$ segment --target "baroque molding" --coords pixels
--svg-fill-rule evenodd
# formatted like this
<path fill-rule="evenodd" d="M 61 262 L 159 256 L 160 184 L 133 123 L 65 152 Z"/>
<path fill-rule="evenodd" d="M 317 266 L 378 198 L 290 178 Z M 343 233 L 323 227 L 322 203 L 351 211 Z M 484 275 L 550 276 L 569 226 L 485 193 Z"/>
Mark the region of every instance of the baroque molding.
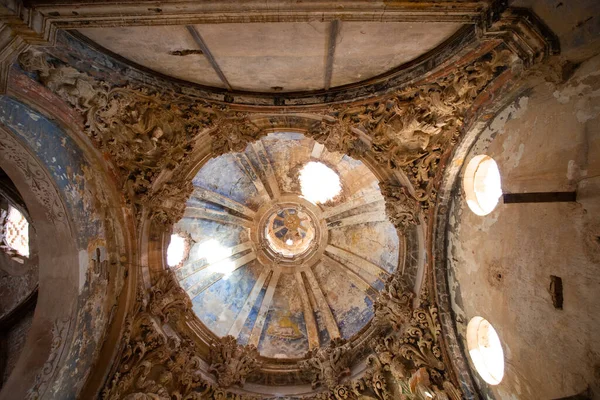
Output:
<path fill-rule="evenodd" d="M 26 71 L 36 73 L 40 82 L 84 116 L 84 131 L 93 143 L 102 151 L 109 154 L 115 166 L 119 169 L 123 190 L 138 213 L 143 205 L 154 211 L 151 216 L 161 222 L 173 222 L 176 217 L 183 213 L 183 209 L 178 209 L 175 201 L 165 203 L 165 199 L 190 196 L 190 186 L 177 179 L 173 180 L 168 188 L 153 186 L 159 177 L 175 170 L 182 164 L 193 149 L 193 139 L 203 131 L 212 127 L 216 115 L 212 105 L 191 101 L 183 101 L 179 98 L 147 88 L 117 87 L 96 79 L 67 65 L 55 65 L 41 51 L 29 50 L 19 56 L 20 66 Z"/>
<path fill-rule="evenodd" d="M 236 384 L 243 386 L 248 375 L 260 367 L 261 363 L 258 360 L 259 354 L 255 346 L 251 345 L 243 346 L 237 344 L 237 340 L 232 336 L 225 336 L 219 340 L 211 349 L 210 354 L 210 365 L 208 371 L 216 375 L 218 384 L 222 388 L 227 388 Z"/>
<path fill-rule="evenodd" d="M 236 384 L 243 385 L 246 376 L 254 370 L 258 365 L 254 358 L 257 353 L 255 347 L 239 346 L 229 338 L 224 338 L 214 349 L 220 352 L 211 354 L 212 362 L 208 372 L 216 375 L 216 383 L 208 380 L 203 368 L 205 363 L 201 358 L 194 342 L 186 337 L 177 334 L 176 323 L 185 321 L 186 315 L 191 309 L 191 302 L 185 291 L 179 286 L 172 270 L 166 270 L 146 293 L 142 287 L 138 287 L 137 298 L 132 312 L 127 320 L 123 340 L 124 346 L 121 351 L 115 370 L 102 393 L 102 399 L 126 399 L 130 400 L 147 399 L 215 400 L 236 399 L 252 400 L 253 396 L 240 396 L 224 391 L 224 387 Z"/>
<path fill-rule="evenodd" d="M 312 385 L 313 389 L 319 386 L 324 386 L 331 390 L 335 389 L 344 377 L 350 375 L 351 345 L 342 339 L 337 338 L 331 340 L 327 346 L 317 348 L 308 352 L 305 360 L 302 361 L 298 364 L 302 372 L 311 377 Z"/>
<path fill-rule="evenodd" d="M 10 134 L 4 128 L 0 128 L 0 148 L 2 156 L 10 162 L 15 164 L 22 172 L 25 178 L 27 184 L 44 206 L 47 219 L 52 223 L 64 226 L 68 225 L 66 209 L 56 188 L 47 175 L 44 169 L 28 151 Z"/>

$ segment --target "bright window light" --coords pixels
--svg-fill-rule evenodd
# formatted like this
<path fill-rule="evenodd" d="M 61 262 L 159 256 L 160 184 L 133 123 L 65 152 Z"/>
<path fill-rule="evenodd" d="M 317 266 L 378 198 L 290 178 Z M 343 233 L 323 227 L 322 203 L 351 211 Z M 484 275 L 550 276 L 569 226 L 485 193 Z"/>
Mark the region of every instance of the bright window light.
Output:
<path fill-rule="evenodd" d="M 198 258 L 205 258 L 209 265 L 208 270 L 212 272 L 222 274 L 224 281 L 228 279 L 235 269 L 235 263 L 228 258 L 232 255 L 232 249 L 223 246 L 216 239 L 211 239 L 199 245 L 197 254 Z"/>
<path fill-rule="evenodd" d="M 500 340 L 496 331 L 493 327 L 486 319 L 477 316 L 471 319 L 467 328 L 467 343 L 471 359 L 479 375 L 490 385 L 496 385 L 500 383 L 504 374 L 504 356 L 502 346 Z"/>
<path fill-rule="evenodd" d="M 22 256 L 29 257 L 30 253 L 29 244 L 29 231 L 28 233 L 29 224 L 24 215 L 17 209 L 9 205 L 8 213 L 3 227 L 2 226 L 3 240 L 6 245 Z"/>
<path fill-rule="evenodd" d="M 502 194 L 501 179 L 497 163 L 490 157 L 486 155 L 481 155 L 473 158 L 469 163 L 466 168 L 463 182 L 468 206 L 474 213 L 481 216 L 489 214 L 496 206 Z"/>
<path fill-rule="evenodd" d="M 303 197 L 314 204 L 321 203 L 325 203 L 331 200 L 341 192 L 340 178 L 333 170 L 322 163 L 318 162 L 309 162 L 302 169 L 299 176 L 301 187 Z"/>
<path fill-rule="evenodd" d="M 172 267 L 179 265 L 183 260 L 185 252 L 185 247 L 186 245 L 185 238 L 177 234 L 172 234 L 170 243 L 167 250 L 167 264 Z"/>

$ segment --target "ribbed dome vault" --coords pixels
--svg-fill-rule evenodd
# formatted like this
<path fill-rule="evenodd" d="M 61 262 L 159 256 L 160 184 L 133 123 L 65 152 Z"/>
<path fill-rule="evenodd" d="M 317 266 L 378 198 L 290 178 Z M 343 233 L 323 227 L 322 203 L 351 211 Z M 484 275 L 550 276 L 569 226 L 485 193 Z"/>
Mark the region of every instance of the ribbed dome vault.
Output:
<path fill-rule="evenodd" d="M 296 133 L 273 133 L 247 147 L 244 152 L 220 156 L 207 162 L 193 179 L 194 191 L 187 204 L 185 214 L 173 230 L 188 241 L 188 253 L 180 264 L 172 267 L 180 283 L 192 300 L 194 312 L 203 324 L 219 337 L 231 335 L 241 344 L 254 344 L 263 357 L 300 359 L 311 349 L 325 345 L 335 338 L 351 339 L 365 328 L 373 316 L 373 301 L 389 276 L 396 270 L 401 259 L 399 238 L 393 226 L 386 217 L 384 203 L 375 175 L 361 162 L 342 154 L 329 152 L 313 140 Z M 308 162 L 318 162 L 332 169 L 339 176 L 341 191 L 328 202 L 314 204 L 303 196 L 299 178 L 300 171 Z M 309 178 L 309 184 L 319 185 L 324 178 L 317 176 Z"/>

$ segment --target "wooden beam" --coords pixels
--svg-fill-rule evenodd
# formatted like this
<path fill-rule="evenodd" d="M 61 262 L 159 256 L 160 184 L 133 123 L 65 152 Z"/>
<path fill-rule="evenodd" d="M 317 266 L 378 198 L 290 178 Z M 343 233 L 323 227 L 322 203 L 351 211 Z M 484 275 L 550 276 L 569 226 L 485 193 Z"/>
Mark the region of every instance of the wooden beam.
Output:
<path fill-rule="evenodd" d="M 334 68 L 335 51 L 337 43 L 337 39 L 339 31 L 340 31 L 341 23 L 338 19 L 335 19 L 330 22 L 328 39 L 327 52 L 327 56 L 326 61 L 324 83 L 324 89 L 326 90 L 330 89 L 332 80 L 333 66 Z"/>
<path fill-rule="evenodd" d="M 202 51 L 209 62 L 219 77 L 222 82 L 229 91 L 233 90 L 232 86 L 231 86 L 208 47 L 198 31 L 193 25 L 185 25 L 188 31 L 196 43 Z"/>
<path fill-rule="evenodd" d="M 563 202 L 576 202 L 577 193 L 575 191 L 571 192 L 542 192 L 520 193 L 505 193 L 502 195 L 504 204 L 531 203 Z"/>

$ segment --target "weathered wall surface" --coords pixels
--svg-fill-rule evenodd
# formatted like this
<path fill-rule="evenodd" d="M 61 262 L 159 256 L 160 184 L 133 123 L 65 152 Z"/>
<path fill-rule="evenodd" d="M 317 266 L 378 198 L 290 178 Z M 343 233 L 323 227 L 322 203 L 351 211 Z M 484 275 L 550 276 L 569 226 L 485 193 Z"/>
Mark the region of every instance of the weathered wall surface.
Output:
<path fill-rule="evenodd" d="M 518 98 L 497 114 L 479 138 L 464 161 L 450 213 L 448 240 L 449 280 L 459 334 L 466 349 L 466 325 L 473 316 L 481 316 L 489 320 L 496 329 L 502 342 L 506 362 L 504 380 L 497 386 L 488 386 L 473 372 L 485 397 L 501 399 L 549 399 L 575 395 L 590 387 L 600 396 L 600 340 L 597 333 L 600 329 L 600 274 L 600 56 L 582 64 L 568 82 L 558 86 L 542 83 Z M 503 193 L 563 191 L 577 190 L 578 201 L 569 203 L 505 204 L 501 201 L 493 212 L 483 217 L 475 215 L 467 206 L 462 185 L 464 169 L 471 157 L 485 153 L 497 161 L 501 173 Z M 555 309 L 549 291 L 551 274 L 563 278 L 564 310 Z"/>
<path fill-rule="evenodd" d="M 58 203 L 52 205 L 57 212 L 51 214 L 54 219 L 42 235 L 39 220 L 33 219 L 33 229 L 40 252 L 40 283 L 38 308 L 31 324 L 30 333 L 24 345 L 21 359 L 11 361 L 15 367 L 2 392 L 0 398 L 24 398 L 27 390 L 29 397 L 44 396 L 51 398 L 74 398 L 85 382 L 91 367 L 99 353 L 115 297 L 120 289 L 119 285 L 109 285 L 109 273 L 114 278 L 119 268 L 118 250 L 113 250 L 113 256 L 109 259 L 108 243 L 114 243 L 116 220 L 109 221 L 110 212 L 106 201 L 108 190 L 100 176 L 98 165 L 91 162 L 86 153 L 72 137 L 56 123 L 37 110 L 7 95 L 0 98 L 0 120 L 3 129 L 10 132 L 44 169 L 43 173 L 31 165 L 14 163 L 9 156 L 5 161 L 37 184 L 48 174 L 52 186 L 58 188 L 67 211 L 63 212 Z M 47 235 L 57 234 L 64 225 L 72 227 L 69 245 L 74 251 L 60 253 L 60 249 L 48 249 Z M 29 194 L 24 196 L 25 202 L 44 202 L 48 199 Z M 11 148 L 1 147 L 8 152 Z M 70 262 L 78 259 L 78 263 Z"/>

